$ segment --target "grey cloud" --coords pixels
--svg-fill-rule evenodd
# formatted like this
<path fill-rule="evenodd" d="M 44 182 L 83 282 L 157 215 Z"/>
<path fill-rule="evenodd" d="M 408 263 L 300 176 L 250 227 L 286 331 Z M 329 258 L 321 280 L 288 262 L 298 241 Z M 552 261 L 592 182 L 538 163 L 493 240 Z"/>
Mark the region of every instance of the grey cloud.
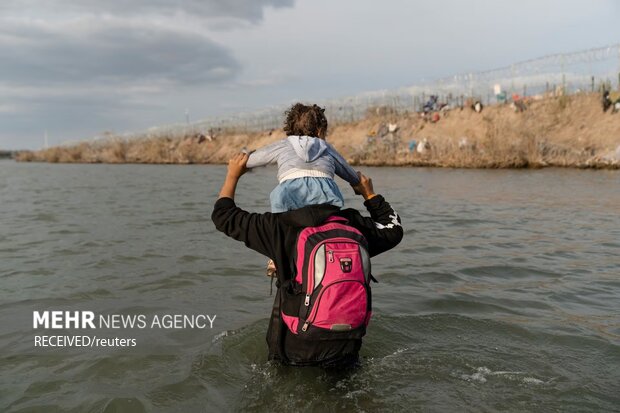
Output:
<path fill-rule="evenodd" d="M 255 23 L 261 21 L 266 7 L 280 8 L 293 6 L 296 0 L 186 0 L 181 2 L 177 0 L 135 0 L 131 1 L 121 0 L 59 0 L 43 2 L 39 0 L 4 0 L 0 6 L 0 10 L 22 10 L 29 9 L 56 12 L 61 11 L 93 12 L 110 13 L 118 15 L 134 15 L 142 13 L 165 14 L 177 12 L 182 12 L 206 18 L 234 18 L 246 20 Z"/>
<path fill-rule="evenodd" d="M 105 88 L 81 89 L 77 87 L 63 93 L 61 86 L 57 90 L 45 87 L 42 93 L 37 95 L 36 88 L 24 90 L 0 91 L 0 96 L 9 97 L 10 103 L 4 105 L 0 101 L 0 148 L 40 148 L 44 131 L 49 131 L 49 143 L 53 145 L 69 140 L 89 138 L 106 130 L 122 132 L 128 129 L 143 129 L 150 124 L 145 119 L 161 116 L 166 103 L 160 96 L 153 95 L 150 99 L 140 99 L 120 89 L 105 90 Z M 158 124 L 166 121 L 153 119 L 152 124 Z"/>
<path fill-rule="evenodd" d="M 95 82 L 110 82 L 114 84 L 136 81 L 166 81 L 172 84 L 214 83 L 230 79 L 240 71 L 240 65 L 228 50 L 203 36 L 192 32 L 176 31 L 165 27 L 153 25 L 137 25 L 121 21 L 109 22 L 91 21 L 87 20 L 78 25 L 54 27 L 32 24 L 27 22 L 4 24 L 0 30 L 0 53 L 3 57 L 3 63 L 0 67 L 0 78 L 5 82 L 23 84 L 35 84 Z"/>
<path fill-rule="evenodd" d="M 43 128 L 50 131 L 50 141 L 90 136 L 105 129 L 133 129 L 177 120 L 179 107 L 185 108 L 193 103 L 182 97 L 199 90 L 207 92 L 210 86 L 234 84 L 242 66 L 230 49 L 212 40 L 208 30 L 224 30 L 261 22 L 267 7 L 279 8 L 294 6 L 294 0 L 136 0 L 129 2 L 122 0 L 52 0 L 44 2 L 37 0 L 0 0 L 0 142 L 0 146 L 15 147 L 38 147 Z M 195 103 L 195 114 L 201 110 L 200 104 Z"/>

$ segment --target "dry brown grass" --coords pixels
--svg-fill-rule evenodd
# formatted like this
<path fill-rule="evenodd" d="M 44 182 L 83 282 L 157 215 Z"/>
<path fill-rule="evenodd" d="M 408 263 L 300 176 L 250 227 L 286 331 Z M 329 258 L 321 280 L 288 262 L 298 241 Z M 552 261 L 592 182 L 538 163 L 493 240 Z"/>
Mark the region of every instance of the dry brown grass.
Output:
<path fill-rule="evenodd" d="M 436 123 L 429 123 L 410 117 L 401 119 L 399 123 L 403 125 L 401 134 L 402 145 L 398 151 L 388 150 L 384 147 L 378 148 L 374 145 L 363 145 L 352 158 L 354 162 L 370 165 L 401 165 L 473 168 L 514 168 L 555 166 L 589 168 L 618 168 L 620 161 L 614 153 L 620 145 L 620 114 L 603 113 L 599 104 L 597 95 L 576 95 L 531 102 L 527 111 L 518 114 L 508 106 L 488 107 L 481 115 L 467 109 L 453 111 Z M 406 150 L 407 142 L 413 139 L 418 140 L 427 138 L 432 147 L 426 154 L 410 153 Z M 468 145 L 460 148 L 458 141 L 466 137 Z"/>
<path fill-rule="evenodd" d="M 598 94 L 555 97 L 531 102 L 525 112 L 517 113 L 507 105 L 487 107 L 480 115 L 467 108 L 451 110 L 436 123 L 425 122 L 417 113 L 400 114 L 387 110 L 370 110 L 365 118 L 356 122 L 338 124 L 331 127 L 327 139 L 354 165 L 397 165 L 469 168 L 514 168 L 555 166 L 589 168 L 620 168 L 620 161 L 614 151 L 620 146 L 620 114 L 602 113 Z M 223 133 L 214 140 L 200 140 L 195 136 L 145 136 L 127 140 L 111 136 L 101 141 L 51 148 L 34 152 L 22 152 L 15 157 L 18 161 L 109 163 L 170 163 L 181 164 L 204 163 L 225 163 L 230 156 L 244 147 L 254 149 L 284 137 L 283 131 L 255 133 L 244 133 L 231 130 Z M 368 136 L 388 122 L 398 124 L 399 131 L 368 143 Z M 408 151 L 410 140 L 420 141 L 425 138 L 429 141 L 430 149 L 424 154 Z M 464 137 L 468 145 L 458 145 Z"/>

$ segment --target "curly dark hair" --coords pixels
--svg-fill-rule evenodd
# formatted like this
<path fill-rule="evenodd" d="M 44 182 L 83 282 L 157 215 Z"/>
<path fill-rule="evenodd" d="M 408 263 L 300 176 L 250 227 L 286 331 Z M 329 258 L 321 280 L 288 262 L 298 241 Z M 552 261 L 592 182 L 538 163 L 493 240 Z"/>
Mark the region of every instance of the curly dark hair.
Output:
<path fill-rule="evenodd" d="M 286 118 L 284 126 L 284 132 L 288 135 L 311 136 L 324 138 L 328 127 L 328 123 L 324 113 L 325 109 L 315 104 L 311 105 L 305 105 L 301 103 L 296 103 L 288 110 L 285 113 Z"/>

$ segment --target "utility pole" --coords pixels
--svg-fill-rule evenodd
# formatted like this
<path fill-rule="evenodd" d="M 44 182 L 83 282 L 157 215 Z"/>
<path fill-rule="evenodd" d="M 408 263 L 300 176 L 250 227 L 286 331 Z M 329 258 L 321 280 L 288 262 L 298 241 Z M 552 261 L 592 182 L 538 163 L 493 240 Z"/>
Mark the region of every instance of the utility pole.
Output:
<path fill-rule="evenodd" d="M 45 130 L 44 135 L 44 147 L 46 150 L 49 146 L 48 143 L 48 132 L 49 131 Z"/>

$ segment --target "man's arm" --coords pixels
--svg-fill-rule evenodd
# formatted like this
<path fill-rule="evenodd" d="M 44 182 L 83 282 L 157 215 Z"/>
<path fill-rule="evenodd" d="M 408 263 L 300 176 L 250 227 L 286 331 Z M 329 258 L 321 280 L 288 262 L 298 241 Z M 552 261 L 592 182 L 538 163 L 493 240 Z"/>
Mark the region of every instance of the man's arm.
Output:
<path fill-rule="evenodd" d="M 233 239 L 243 242 L 248 247 L 266 256 L 273 258 L 274 244 L 273 246 L 274 234 L 279 226 L 274 215 L 270 213 L 261 214 L 248 212 L 236 206 L 234 200 L 237 184 L 240 178 L 247 170 L 246 165 L 249 155 L 240 153 L 236 155 L 229 161 L 227 174 L 220 191 L 219 197 L 215 204 L 211 217 L 217 229 Z"/>
<path fill-rule="evenodd" d="M 226 178 L 221 188 L 218 200 L 222 198 L 231 198 L 234 202 L 234 198 L 237 184 L 240 178 L 247 170 L 246 166 L 249 156 L 247 153 L 238 153 L 229 160 Z"/>
<path fill-rule="evenodd" d="M 362 196 L 365 200 L 364 204 L 372 217 L 362 217 L 358 214 L 355 214 L 356 219 L 361 221 L 356 223 L 358 227 L 367 239 L 369 243 L 369 252 L 371 256 L 375 256 L 392 248 L 399 244 L 403 236 L 403 231 L 400 218 L 388 202 L 380 195 L 375 194 L 371 179 L 358 172 L 360 183 L 352 187 L 356 193 Z"/>

